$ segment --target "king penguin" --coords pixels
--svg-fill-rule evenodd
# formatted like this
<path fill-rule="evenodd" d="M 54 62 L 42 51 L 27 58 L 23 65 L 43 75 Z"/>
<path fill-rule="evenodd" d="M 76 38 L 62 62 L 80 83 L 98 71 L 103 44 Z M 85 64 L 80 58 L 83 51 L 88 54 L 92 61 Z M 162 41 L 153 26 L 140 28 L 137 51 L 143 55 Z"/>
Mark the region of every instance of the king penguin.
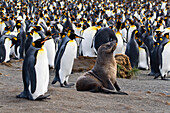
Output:
<path fill-rule="evenodd" d="M 139 57 L 139 52 L 138 45 L 135 39 L 135 35 L 136 35 L 138 31 L 136 30 L 135 29 L 132 33 L 131 38 L 127 44 L 126 50 L 125 53 L 129 58 L 132 68 L 136 67 L 137 68 L 138 67 Z"/>
<path fill-rule="evenodd" d="M 22 71 L 22 75 L 24 87 L 24 91 L 20 94 L 15 97 L 20 98 L 24 98 L 32 100 L 40 100 L 45 99 L 50 95 L 45 96 L 44 94 L 46 93 L 48 89 L 49 77 L 49 70 L 48 63 L 47 52 L 44 46 L 43 45 L 46 40 L 44 39 L 39 39 L 35 41 L 34 41 L 27 51 L 23 64 Z"/>
<path fill-rule="evenodd" d="M 11 49 L 10 48 L 12 44 L 11 38 L 12 40 L 13 36 L 14 35 L 4 35 L 0 37 L 0 51 L 1 49 L 0 54 L 0 63 L 5 62 L 9 62 L 10 60 L 10 51 Z"/>
<path fill-rule="evenodd" d="M 161 75 L 161 79 L 165 80 L 169 71 L 170 71 L 169 58 L 170 52 L 169 51 L 170 47 L 169 34 L 170 33 L 165 33 L 163 37 L 160 39 L 162 39 L 162 43 L 161 41 L 159 52 L 160 56 L 160 63 L 159 68 Z"/>
<path fill-rule="evenodd" d="M 69 30 L 69 31 L 66 35 L 64 34 L 63 33 L 62 38 L 58 48 L 58 50 L 55 57 L 55 64 L 54 62 L 56 73 L 54 80 L 53 78 L 52 84 L 55 84 L 58 80 L 59 82 L 61 87 L 70 86 L 74 85 L 72 84 L 68 84 L 69 75 L 71 74 L 72 69 L 74 61 L 75 57 L 76 59 L 77 51 L 77 44 L 75 40 L 75 38 L 78 38 L 78 36 L 73 33 Z"/>

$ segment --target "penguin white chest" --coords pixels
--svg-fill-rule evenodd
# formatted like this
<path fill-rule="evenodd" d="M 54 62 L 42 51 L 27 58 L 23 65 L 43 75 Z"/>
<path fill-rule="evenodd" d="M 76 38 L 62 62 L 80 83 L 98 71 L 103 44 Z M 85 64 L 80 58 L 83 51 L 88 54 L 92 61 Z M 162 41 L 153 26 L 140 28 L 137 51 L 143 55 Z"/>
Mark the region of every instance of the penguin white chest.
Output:
<path fill-rule="evenodd" d="M 54 66 L 55 52 L 56 54 L 55 49 L 55 44 L 53 39 L 49 39 L 51 40 L 46 41 L 44 45 L 45 49 L 46 47 L 47 52 L 48 62 L 49 66 L 53 68 Z"/>
<path fill-rule="evenodd" d="M 33 34 L 33 41 L 34 41 L 41 38 L 39 34 L 36 32 L 34 33 Z"/>
<path fill-rule="evenodd" d="M 37 79 L 36 84 L 36 89 L 34 93 L 32 95 L 35 100 L 38 96 L 43 95 L 45 94 L 43 93 L 46 93 L 48 89 L 49 77 L 49 70 L 48 63 L 47 52 L 45 48 L 43 46 L 38 52 L 36 58 L 35 70 L 36 72 L 36 81 Z"/>
<path fill-rule="evenodd" d="M 83 56 L 88 56 L 93 57 L 97 56 L 95 54 L 94 48 L 91 48 L 93 38 L 97 31 L 97 28 L 95 27 L 92 27 L 88 28 L 84 31 L 83 36 L 84 40 L 83 38 L 81 45 L 82 43 L 82 46 Z"/>
<path fill-rule="evenodd" d="M 169 70 L 170 72 L 170 65 L 169 61 L 170 51 L 169 52 L 170 48 L 170 42 L 168 42 L 164 47 L 163 51 L 162 52 L 162 67 L 158 67 L 160 68 L 161 76 L 164 77 L 168 72 Z"/>
<path fill-rule="evenodd" d="M 147 59 L 147 55 L 145 49 L 141 48 L 139 48 L 139 59 L 138 68 L 147 69 L 148 70 L 149 69 Z"/>
<path fill-rule="evenodd" d="M 116 54 L 120 54 L 118 53 L 123 54 L 124 54 L 125 50 L 123 46 L 125 46 L 123 44 L 123 40 L 121 34 L 120 33 L 116 33 L 116 35 L 118 42 L 117 46 L 114 52 L 114 56 Z"/>
<path fill-rule="evenodd" d="M 12 42 L 9 38 L 6 38 L 5 40 L 4 47 L 5 45 L 6 55 L 4 62 L 6 62 L 10 60 L 10 49 Z"/>

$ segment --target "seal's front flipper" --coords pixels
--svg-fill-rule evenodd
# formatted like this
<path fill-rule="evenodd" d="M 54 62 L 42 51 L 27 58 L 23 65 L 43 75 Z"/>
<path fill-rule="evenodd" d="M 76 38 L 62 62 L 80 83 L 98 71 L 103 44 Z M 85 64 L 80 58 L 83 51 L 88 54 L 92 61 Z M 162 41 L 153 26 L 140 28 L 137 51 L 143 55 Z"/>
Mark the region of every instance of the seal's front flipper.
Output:
<path fill-rule="evenodd" d="M 119 90 L 120 92 L 120 87 L 118 85 L 116 81 L 115 80 L 114 86 L 118 92 Z"/>
<path fill-rule="evenodd" d="M 129 95 L 127 93 L 119 91 L 117 92 L 113 90 L 112 90 L 102 87 L 101 90 L 102 93 L 110 94 L 114 94 L 125 95 Z"/>
<path fill-rule="evenodd" d="M 118 91 L 117 94 L 124 95 L 129 95 L 127 93 L 120 91 Z"/>

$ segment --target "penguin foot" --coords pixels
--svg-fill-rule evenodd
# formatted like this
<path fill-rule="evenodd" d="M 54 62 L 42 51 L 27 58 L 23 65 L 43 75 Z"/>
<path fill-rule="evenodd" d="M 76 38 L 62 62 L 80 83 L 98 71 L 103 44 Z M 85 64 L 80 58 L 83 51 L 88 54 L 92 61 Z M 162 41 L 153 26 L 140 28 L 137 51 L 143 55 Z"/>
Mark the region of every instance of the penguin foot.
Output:
<path fill-rule="evenodd" d="M 33 98 L 29 92 L 30 91 L 24 91 L 22 92 L 20 93 L 22 94 L 17 95 L 16 98 L 23 98 L 27 99 L 34 100 Z"/>
<path fill-rule="evenodd" d="M 34 100 L 40 100 L 47 99 L 51 99 L 47 97 L 51 96 L 49 95 L 41 95 Z"/>
<path fill-rule="evenodd" d="M 147 75 L 150 76 L 154 76 L 156 74 L 153 72 L 151 72 Z"/>
<path fill-rule="evenodd" d="M 55 68 L 53 66 L 49 66 L 49 70 L 51 70 Z"/>
<path fill-rule="evenodd" d="M 52 84 L 55 84 L 57 81 L 56 77 L 55 77 L 52 82 Z"/>
<path fill-rule="evenodd" d="M 74 83 L 70 83 L 66 85 L 65 84 L 64 88 L 70 88 L 75 85 Z"/>
<path fill-rule="evenodd" d="M 69 84 L 65 82 L 63 83 L 65 84 L 60 83 L 60 87 L 69 88 L 70 88 L 76 84 L 72 83 L 69 83 Z"/>
<path fill-rule="evenodd" d="M 162 76 L 158 73 L 156 73 L 154 79 L 156 79 L 160 76 Z"/>
<path fill-rule="evenodd" d="M 158 75 L 153 78 L 156 79 L 161 75 Z"/>
<path fill-rule="evenodd" d="M 170 79 L 163 77 L 160 78 L 163 80 L 169 81 Z"/>
<path fill-rule="evenodd" d="M 5 62 L 8 63 L 11 61 L 9 60 L 7 61 Z"/>

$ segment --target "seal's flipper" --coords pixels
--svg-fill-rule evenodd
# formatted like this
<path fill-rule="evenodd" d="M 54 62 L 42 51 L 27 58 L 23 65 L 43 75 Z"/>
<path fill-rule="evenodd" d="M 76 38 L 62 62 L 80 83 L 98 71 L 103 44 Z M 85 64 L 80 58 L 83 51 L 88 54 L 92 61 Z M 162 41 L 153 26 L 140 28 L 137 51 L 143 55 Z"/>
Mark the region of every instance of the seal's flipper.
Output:
<path fill-rule="evenodd" d="M 118 92 L 119 90 L 120 92 L 120 87 L 118 86 L 117 81 L 115 81 L 114 86 Z"/>
<path fill-rule="evenodd" d="M 106 88 L 102 87 L 101 90 L 102 93 L 110 94 L 114 94 L 125 95 L 129 95 L 127 93 L 123 92 L 120 91 L 116 92 L 112 90 L 110 90 Z"/>

